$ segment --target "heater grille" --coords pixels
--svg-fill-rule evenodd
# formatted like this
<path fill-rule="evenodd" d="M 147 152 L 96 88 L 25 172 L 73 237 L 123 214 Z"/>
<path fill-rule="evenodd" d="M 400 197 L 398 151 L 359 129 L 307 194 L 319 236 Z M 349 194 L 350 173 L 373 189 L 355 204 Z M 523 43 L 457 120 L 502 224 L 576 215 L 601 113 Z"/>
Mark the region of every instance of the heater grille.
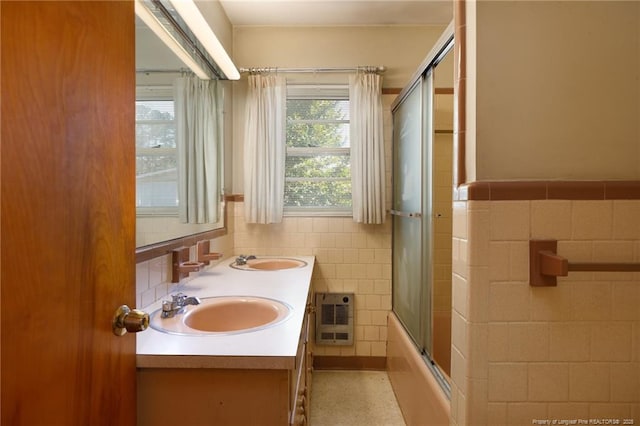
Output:
<path fill-rule="evenodd" d="M 353 336 L 354 316 L 353 312 L 354 302 L 354 293 L 316 293 L 315 297 L 316 309 L 316 343 L 324 345 L 353 345 Z"/>

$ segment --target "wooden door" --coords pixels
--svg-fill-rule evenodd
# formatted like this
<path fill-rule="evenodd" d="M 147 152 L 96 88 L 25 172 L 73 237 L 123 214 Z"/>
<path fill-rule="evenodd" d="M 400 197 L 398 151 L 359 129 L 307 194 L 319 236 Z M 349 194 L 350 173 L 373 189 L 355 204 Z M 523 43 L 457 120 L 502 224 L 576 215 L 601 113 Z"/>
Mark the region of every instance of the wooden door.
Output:
<path fill-rule="evenodd" d="M 1 1 L 1 357 L 1 421 L 3 425 L 135 425 L 135 335 L 113 336 L 111 329 L 111 316 L 120 304 L 135 304 L 134 111 L 135 91 L 134 16 L 133 1 Z"/>

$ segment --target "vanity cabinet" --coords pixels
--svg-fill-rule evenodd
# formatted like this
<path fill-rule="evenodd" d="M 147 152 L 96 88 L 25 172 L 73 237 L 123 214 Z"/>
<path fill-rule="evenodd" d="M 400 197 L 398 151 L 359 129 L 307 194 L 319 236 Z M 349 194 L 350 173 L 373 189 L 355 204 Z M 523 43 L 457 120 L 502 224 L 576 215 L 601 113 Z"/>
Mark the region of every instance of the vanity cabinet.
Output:
<path fill-rule="evenodd" d="M 296 358 L 274 358 L 272 367 L 267 366 L 269 359 L 260 359 L 261 368 L 252 367 L 253 358 L 231 357 L 220 359 L 220 368 L 193 368 L 197 361 L 185 360 L 185 368 L 139 368 L 137 372 L 138 384 L 138 426 L 156 426 L 160 424 L 177 423 L 187 425 L 278 425 L 308 425 L 310 394 L 311 354 L 308 344 L 310 311 L 308 307 L 302 325 Z"/>

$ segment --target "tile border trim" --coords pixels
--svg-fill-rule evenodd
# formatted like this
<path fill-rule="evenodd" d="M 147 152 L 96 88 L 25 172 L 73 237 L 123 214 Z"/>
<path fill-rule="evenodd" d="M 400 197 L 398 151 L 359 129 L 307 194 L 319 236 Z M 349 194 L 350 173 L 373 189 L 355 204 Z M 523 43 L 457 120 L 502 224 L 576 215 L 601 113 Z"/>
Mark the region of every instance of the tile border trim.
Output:
<path fill-rule="evenodd" d="M 482 181 L 465 184 L 454 189 L 454 201 L 497 201 L 520 200 L 640 200 L 640 180 L 627 181 Z"/>

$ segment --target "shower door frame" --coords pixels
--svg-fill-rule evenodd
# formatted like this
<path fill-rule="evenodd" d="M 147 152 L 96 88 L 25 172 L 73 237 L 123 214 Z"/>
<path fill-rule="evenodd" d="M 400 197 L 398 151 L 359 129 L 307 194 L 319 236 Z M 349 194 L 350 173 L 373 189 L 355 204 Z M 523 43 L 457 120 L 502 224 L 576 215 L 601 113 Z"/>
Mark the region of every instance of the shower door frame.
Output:
<path fill-rule="evenodd" d="M 420 297 L 419 330 L 415 336 L 401 314 L 396 309 L 396 275 L 398 267 L 395 253 L 392 254 L 392 309 L 396 315 L 442 388 L 446 395 L 450 398 L 450 386 L 446 377 L 432 358 L 433 326 L 432 320 L 433 312 L 431 292 L 433 285 L 433 260 L 432 256 L 433 246 L 433 216 L 432 212 L 433 198 L 433 145 L 434 135 L 433 118 L 434 96 L 433 71 L 435 67 L 453 47 L 454 39 L 451 25 L 444 33 L 411 80 L 392 105 L 394 127 L 396 126 L 395 115 L 398 109 L 413 92 L 417 85 L 421 85 L 421 154 L 422 163 L 421 174 L 421 184 L 422 208 L 417 219 L 421 220 L 420 240 L 421 244 L 420 281 Z M 408 212 L 396 211 L 396 170 L 392 172 L 394 193 L 391 212 L 393 217 L 392 250 L 396 251 L 397 237 L 396 223 L 406 217 Z M 395 168 L 398 143 L 396 129 L 394 128 L 393 153 L 393 164 Z"/>
<path fill-rule="evenodd" d="M 429 198 L 429 194 L 425 194 L 424 189 L 429 187 L 428 176 L 424 169 L 429 154 L 424 143 L 425 134 L 425 125 L 422 114 L 425 100 L 425 78 L 420 78 L 414 82 L 401 102 L 394 108 L 393 181 L 393 197 L 391 214 L 393 219 L 392 236 L 392 246 L 393 310 L 415 344 L 423 352 L 430 352 L 430 329 L 428 321 L 422 313 L 425 307 L 430 305 L 430 288 L 431 282 L 425 269 L 429 264 L 430 252 L 425 238 L 429 233 L 428 209 L 425 203 Z M 419 104 L 418 114 L 401 123 L 395 120 L 402 114 L 401 108 L 406 105 L 406 102 Z M 419 162 L 417 174 L 411 166 L 415 166 L 415 161 Z M 411 119 L 419 120 L 416 126 L 412 125 Z M 414 180 L 418 180 L 417 187 L 413 188 Z M 406 124 L 410 125 L 408 132 Z"/>

